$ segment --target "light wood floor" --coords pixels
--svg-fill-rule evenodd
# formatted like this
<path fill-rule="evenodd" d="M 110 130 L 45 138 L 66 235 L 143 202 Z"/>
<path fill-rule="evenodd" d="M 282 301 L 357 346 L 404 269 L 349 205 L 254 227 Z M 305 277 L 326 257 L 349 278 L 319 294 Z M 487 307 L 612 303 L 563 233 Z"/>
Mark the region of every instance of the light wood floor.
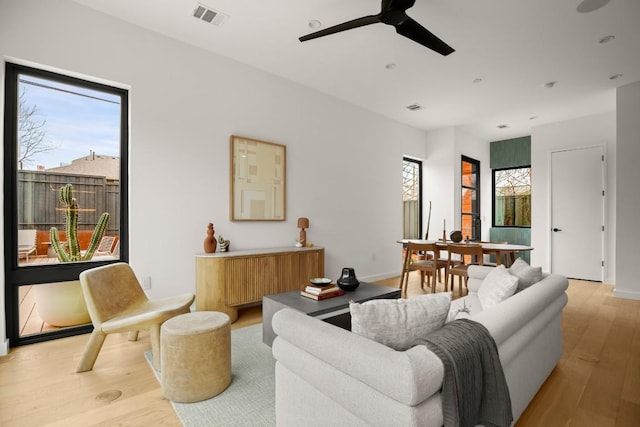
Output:
<path fill-rule="evenodd" d="M 160 387 L 142 353 L 150 347 L 148 334 L 142 331 L 138 342 L 128 342 L 125 334 L 109 335 L 93 371 L 80 374 L 73 372 L 89 335 L 73 337 L 11 349 L 10 354 L 0 358 L 0 426 L 181 426 L 169 402 L 162 397 Z M 613 298 L 611 285 L 588 282 L 572 281 L 568 290 L 569 302 L 564 312 L 563 327 L 565 342 L 564 356 L 518 423 L 518 427 L 541 426 L 640 426 L 640 302 Z M 261 322 L 261 311 L 258 306 L 241 311 L 234 328 Z M 409 297 L 422 294 L 415 272 L 409 284 Z M 399 279 L 390 279 L 378 283 L 396 286 Z"/>

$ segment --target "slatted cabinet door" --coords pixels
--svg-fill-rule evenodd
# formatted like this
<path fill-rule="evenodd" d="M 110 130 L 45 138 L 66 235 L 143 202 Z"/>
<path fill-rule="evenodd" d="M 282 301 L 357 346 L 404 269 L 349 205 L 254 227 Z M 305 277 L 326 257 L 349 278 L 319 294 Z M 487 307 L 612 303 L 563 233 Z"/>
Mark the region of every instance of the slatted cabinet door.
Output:
<path fill-rule="evenodd" d="M 302 289 L 310 278 L 324 276 L 324 248 L 320 247 L 310 248 L 281 248 L 208 254 L 199 254 L 196 258 L 196 309 L 220 311 L 228 314 L 234 322 L 237 317 L 238 306 L 261 302 L 263 296 Z"/>

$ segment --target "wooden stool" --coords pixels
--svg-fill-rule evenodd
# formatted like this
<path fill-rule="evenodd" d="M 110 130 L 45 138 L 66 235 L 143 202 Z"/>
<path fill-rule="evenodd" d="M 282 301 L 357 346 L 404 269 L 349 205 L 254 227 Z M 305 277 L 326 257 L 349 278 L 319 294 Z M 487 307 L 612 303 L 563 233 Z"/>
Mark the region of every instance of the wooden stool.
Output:
<path fill-rule="evenodd" d="M 230 319 L 227 314 L 211 311 L 202 311 L 183 314 L 172 318 L 163 323 L 161 329 L 161 376 L 162 392 L 165 398 L 174 402 L 189 403 L 208 399 L 217 395 L 227 388 L 231 381 L 231 356 Z"/>

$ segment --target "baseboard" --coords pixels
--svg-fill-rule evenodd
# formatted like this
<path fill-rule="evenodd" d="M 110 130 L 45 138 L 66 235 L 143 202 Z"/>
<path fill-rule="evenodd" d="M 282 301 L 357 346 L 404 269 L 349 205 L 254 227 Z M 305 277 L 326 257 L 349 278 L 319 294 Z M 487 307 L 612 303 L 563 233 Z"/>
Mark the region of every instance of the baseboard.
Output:
<path fill-rule="evenodd" d="M 616 287 L 613 292 L 614 297 L 636 300 L 640 300 L 640 292 L 623 291 L 619 290 Z"/>
<path fill-rule="evenodd" d="M 374 282 L 391 278 L 396 277 L 400 277 L 400 272 L 388 272 L 384 273 L 375 275 L 373 275 L 360 278 L 358 279 L 365 282 Z"/>
<path fill-rule="evenodd" d="M 8 355 L 9 351 L 9 339 L 5 339 L 4 342 L 0 342 L 0 356 L 4 356 Z"/>

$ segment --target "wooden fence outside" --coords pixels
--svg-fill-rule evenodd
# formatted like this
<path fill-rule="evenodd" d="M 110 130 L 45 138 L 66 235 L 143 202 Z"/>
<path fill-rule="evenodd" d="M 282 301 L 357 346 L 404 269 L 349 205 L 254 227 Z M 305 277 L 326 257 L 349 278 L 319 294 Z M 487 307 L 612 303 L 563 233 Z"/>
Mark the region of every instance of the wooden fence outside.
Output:
<path fill-rule="evenodd" d="M 93 230 L 102 212 L 109 212 L 110 218 L 105 234 L 119 236 L 120 212 L 120 181 L 111 181 L 102 176 L 83 175 L 41 171 L 28 171 L 20 170 L 18 174 L 17 184 L 18 198 L 17 212 L 19 229 L 27 229 L 48 230 L 54 226 L 64 231 L 65 217 L 64 207 L 59 200 L 59 189 L 66 184 L 73 184 L 73 194 L 79 204 L 78 230 Z"/>
<path fill-rule="evenodd" d="M 420 223 L 421 219 L 419 215 L 418 203 L 419 202 L 415 200 L 403 201 L 403 221 L 404 227 L 403 234 L 403 238 L 419 239 L 421 238 L 420 231 Z"/>

